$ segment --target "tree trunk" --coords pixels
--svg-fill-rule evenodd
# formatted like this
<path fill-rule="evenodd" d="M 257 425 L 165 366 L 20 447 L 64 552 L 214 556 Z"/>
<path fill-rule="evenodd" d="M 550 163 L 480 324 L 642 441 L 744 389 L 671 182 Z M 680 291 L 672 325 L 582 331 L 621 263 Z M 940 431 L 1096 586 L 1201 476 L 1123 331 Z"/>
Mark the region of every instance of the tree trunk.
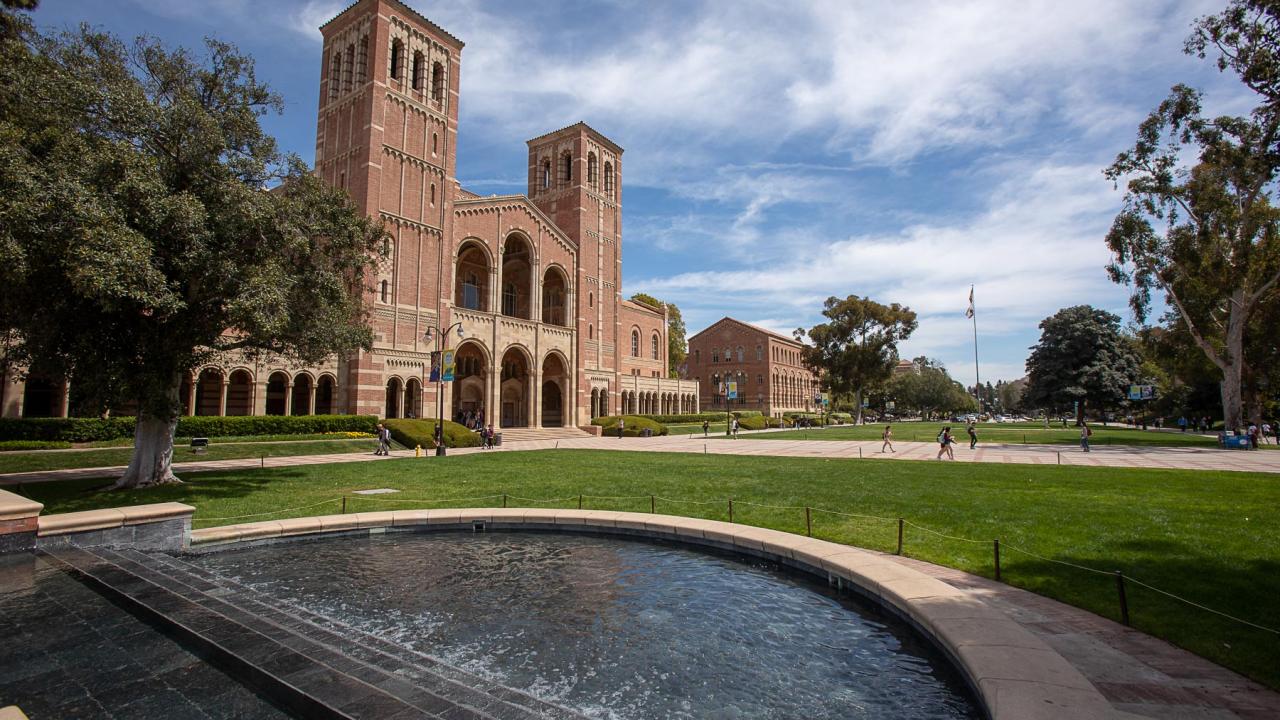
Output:
<path fill-rule="evenodd" d="M 1219 366 L 1223 372 L 1223 381 L 1221 387 L 1224 417 L 1224 430 L 1229 431 L 1243 427 L 1242 387 L 1244 378 L 1244 355 L 1243 351 L 1245 322 L 1247 318 L 1241 309 L 1242 291 L 1233 292 L 1231 313 L 1229 317 L 1222 362 Z"/>
<path fill-rule="evenodd" d="M 1239 366 L 1233 362 L 1224 371 L 1224 379 L 1221 384 L 1221 392 L 1224 416 L 1224 430 L 1228 432 L 1243 428 L 1242 398 Z"/>
<path fill-rule="evenodd" d="M 110 489 L 140 488 L 181 482 L 172 472 L 172 461 L 174 450 L 174 438 L 178 417 L 176 412 L 171 412 L 167 418 L 159 418 L 140 409 L 136 423 L 134 451 L 129 465 L 122 476 Z M 171 407 L 177 407 L 180 383 L 175 383 L 167 392 Z"/>
<path fill-rule="evenodd" d="M 862 388 L 858 387 L 855 391 L 855 402 L 856 408 L 855 425 L 859 426 L 862 425 L 862 414 L 863 410 L 862 403 Z"/>

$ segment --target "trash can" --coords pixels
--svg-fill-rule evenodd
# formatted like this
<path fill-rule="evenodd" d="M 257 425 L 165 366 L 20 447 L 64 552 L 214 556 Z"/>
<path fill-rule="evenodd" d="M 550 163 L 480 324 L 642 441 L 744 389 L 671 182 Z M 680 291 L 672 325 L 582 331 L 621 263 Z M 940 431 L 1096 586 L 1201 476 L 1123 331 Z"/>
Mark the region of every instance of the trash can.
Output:
<path fill-rule="evenodd" d="M 502 432 L 495 432 L 493 438 L 493 447 L 500 447 L 502 444 Z"/>
<path fill-rule="evenodd" d="M 1248 436 L 1244 435 L 1238 436 L 1225 436 L 1225 445 L 1227 449 L 1239 449 L 1248 450 L 1252 448 Z"/>

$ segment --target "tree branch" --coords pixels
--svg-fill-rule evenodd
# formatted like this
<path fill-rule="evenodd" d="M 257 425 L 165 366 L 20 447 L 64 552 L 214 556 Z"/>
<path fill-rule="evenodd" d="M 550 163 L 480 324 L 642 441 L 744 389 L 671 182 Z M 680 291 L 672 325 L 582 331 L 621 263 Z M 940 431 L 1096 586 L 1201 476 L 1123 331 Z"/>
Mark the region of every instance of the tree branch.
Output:
<path fill-rule="evenodd" d="M 1214 347 L 1206 341 L 1194 322 L 1187 313 L 1185 308 L 1177 294 L 1173 289 L 1171 284 L 1167 284 L 1157 277 L 1158 284 L 1162 287 L 1173 301 L 1185 323 L 1193 339 L 1213 363 L 1225 372 L 1228 367 Z"/>

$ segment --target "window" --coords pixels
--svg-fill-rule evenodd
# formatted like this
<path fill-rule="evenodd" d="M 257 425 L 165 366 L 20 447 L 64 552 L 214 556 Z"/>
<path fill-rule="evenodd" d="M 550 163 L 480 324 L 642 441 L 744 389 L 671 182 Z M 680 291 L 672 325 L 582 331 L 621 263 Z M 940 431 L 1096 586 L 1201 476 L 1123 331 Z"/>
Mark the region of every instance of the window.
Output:
<path fill-rule="evenodd" d="M 438 154 L 438 134 L 433 132 L 432 137 L 432 151 L 433 155 Z"/>
<path fill-rule="evenodd" d="M 588 303 L 589 307 L 593 307 L 593 293 L 589 292 Z"/>
<path fill-rule="evenodd" d="M 389 71 L 390 77 L 397 80 L 401 79 L 402 74 L 403 54 L 403 46 L 401 40 L 397 39 L 392 41 L 391 50 L 391 55 Z"/>
<path fill-rule="evenodd" d="M 631 356 L 635 357 L 639 357 L 640 349 L 640 340 L 639 331 L 633 330 L 631 337 Z"/>
<path fill-rule="evenodd" d="M 612 164 L 606 161 L 604 164 L 604 192 L 609 199 L 613 199 L 614 185 Z"/>
<path fill-rule="evenodd" d="M 347 188 L 346 187 L 346 178 L 345 171 L 339 173 L 339 181 L 338 186 L 343 189 Z"/>
<path fill-rule="evenodd" d="M 756 352 L 756 360 L 760 362 L 763 358 L 763 348 L 761 345 L 757 345 Z"/>
<path fill-rule="evenodd" d="M 383 280 L 380 284 L 380 292 L 381 302 L 385 303 L 389 302 L 389 281 Z"/>
<path fill-rule="evenodd" d="M 763 375 L 758 373 L 757 378 L 757 383 L 759 384 L 763 384 Z"/>
<path fill-rule="evenodd" d="M 415 90 L 421 90 L 423 86 L 425 70 L 425 65 L 422 53 L 419 51 L 414 53 L 412 62 L 411 77 L 411 87 Z"/>
<path fill-rule="evenodd" d="M 719 363 L 719 353 L 718 349 L 713 348 L 712 351 L 711 363 Z"/>
<path fill-rule="evenodd" d="M 588 158 L 587 181 L 590 187 L 594 189 L 597 187 L 598 179 L 598 168 L 597 159 L 595 153 L 589 153 Z"/>
<path fill-rule="evenodd" d="M 593 325 L 589 324 L 588 329 L 588 339 L 593 339 Z"/>
<path fill-rule="evenodd" d="M 369 43 L 368 36 L 365 36 L 360 39 L 357 60 L 357 82 L 362 84 L 368 81 L 368 65 Z"/>
<path fill-rule="evenodd" d="M 695 364 L 700 364 L 700 349 L 696 349 L 694 352 L 695 362 Z"/>
<path fill-rule="evenodd" d="M 561 164 L 561 179 L 564 184 L 568 184 L 572 182 L 573 168 L 573 159 L 571 154 L 567 152 L 562 155 Z"/>
<path fill-rule="evenodd" d="M 430 202 L 433 207 L 436 203 L 436 187 L 434 183 L 430 187 Z"/>
<path fill-rule="evenodd" d="M 339 95 L 340 89 L 341 63 L 341 56 L 340 52 L 335 51 L 332 56 L 328 81 L 329 87 L 329 98 L 335 98 Z"/>
<path fill-rule="evenodd" d="M 651 339 L 651 355 L 652 359 L 657 360 L 659 359 L 659 336 L 655 333 Z"/>
<path fill-rule="evenodd" d="M 517 300 L 517 292 L 515 283 L 509 282 L 504 285 L 503 292 L 503 314 L 513 316 L 516 314 Z"/>
<path fill-rule="evenodd" d="M 353 79 L 355 60 L 355 46 L 352 44 L 347 46 L 346 55 L 346 59 L 344 65 L 344 75 L 343 79 L 344 91 L 351 91 L 353 88 Z"/>
<path fill-rule="evenodd" d="M 463 284 L 463 293 L 462 304 L 464 308 L 475 310 L 480 310 L 480 290 L 477 276 L 473 273 L 466 275 Z"/>
<path fill-rule="evenodd" d="M 441 102 L 444 94 L 444 72 L 442 64 L 439 62 L 433 63 L 432 77 L 431 99 L 436 102 Z"/>
<path fill-rule="evenodd" d="M 737 346 L 737 359 L 739 363 L 744 362 L 744 350 L 742 346 Z"/>
<path fill-rule="evenodd" d="M 549 159 L 544 159 L 542 164 L 541 187 L 545 189 L 549 188 L 551 183 L 551 163 Z"/>

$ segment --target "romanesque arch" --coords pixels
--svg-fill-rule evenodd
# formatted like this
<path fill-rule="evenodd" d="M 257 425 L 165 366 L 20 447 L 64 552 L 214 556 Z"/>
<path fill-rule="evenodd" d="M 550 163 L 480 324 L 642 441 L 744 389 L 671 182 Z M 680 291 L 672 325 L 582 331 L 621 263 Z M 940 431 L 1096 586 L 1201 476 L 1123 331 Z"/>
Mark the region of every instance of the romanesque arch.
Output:
<path fill-rule="evenodd" d="M 532 269 L 533 265 L 533 252 L 531 242 L 521 233 L 510 233 L 504 241 L 502 253 L 500 310 L 503 315 L 531 320 L 531 305 L 533 285 Z"/>
<path fill-rule="evenodd" d="M 335 410 L 336 396 L 336 379 L 331 375 L 326 373 L 321 375 L 317 383 L 315 407 L 315 414 L 322 415 L 334 414 Z"/>
<path fill-rule="evenodd" d="M 455 304 L 461 308 L 482 311 L 489 311 L 490 255 L 485 245 L 474 239 L 467 239 L 459 248 L 455 268 Z"/>
<path fill-rule="evenodd" d="M 488 414 L 490 405 L 487 398 L 490 362 L 486 349 L 478 341 L 465 341 L 457 347 L 455 355 L 455 378 L 451 385 L 451 404 L 454 422 L 464 423 L 469 419 L 474 420 L 482 412 Z M 491 422 L 493 418 L 485 417 L 486 423 Z"/>
<path fill-rule="evenodd" d="M 418 418 L 422 417 L 422 386 L 418 378 L 411 378 L 406 382 L 405 389 L 403 407 L 403 413 L 406 418 Z"/>
<path fill-rule="evenodd" d="M 559 352 L 550 352 L 544 359 L 542 365 L 542 379 L 540 418 L 542 427 L 561 427 L 567 424 L 568 418 L 566 398 L 570 397 L 568 363 Z"/>
<path fill-rule="evenodd" d="M 384 418 L 391 419 L 401 417 L 402 407 L 402 392 L 403 384 L 400 378 L 393 377 L 388 380 L 386 387 L 385 397 Z"/>
<path fill-rule="evenodd" d="M 313 384 L 311 375 L 304 372 L 295 376 L 291 390 L 290 405 L 290 414 L 298 416 L 311 414 L 311 403 Z"/>
<path fill-rule="evenodd" d="M 530 423 L 530 414 L 529 409 L 531 394 L 531 364 L 528 352 L 519 345 L 512 345 L 504 352 L 501 363 L 501 377 L 499 389 L 500 409 L 500 427 L 528 427 Z"/>
<path fill-rule="evenodd" d="M 552 265 L 543 273 L 542 286 L 542 322 L 562 326 L 569 326 L 568 297 L 568 284 L 567 275 L 559 265 Z"/>
<path fill-rule="evenodd" d="M 209 367 L 201 371 L 198 377 L 196 392 L 196 415 L 207 416 L 216 416 L 222 414 L 223 372 L 217 368 Z"/>
<path fill-rule="evenodd" d="M 265 415 L 286 415 L 288 376 L 283 372 L 277 371 L 270 373 L 267 384 L 265 402 Z"/>
<path fill-rule="evenodd" d="M 248 369 L 240 368 L 230 372 L 226 403 L 226 416 L 247 416 L 254 414 L 254 376 Z"/>

